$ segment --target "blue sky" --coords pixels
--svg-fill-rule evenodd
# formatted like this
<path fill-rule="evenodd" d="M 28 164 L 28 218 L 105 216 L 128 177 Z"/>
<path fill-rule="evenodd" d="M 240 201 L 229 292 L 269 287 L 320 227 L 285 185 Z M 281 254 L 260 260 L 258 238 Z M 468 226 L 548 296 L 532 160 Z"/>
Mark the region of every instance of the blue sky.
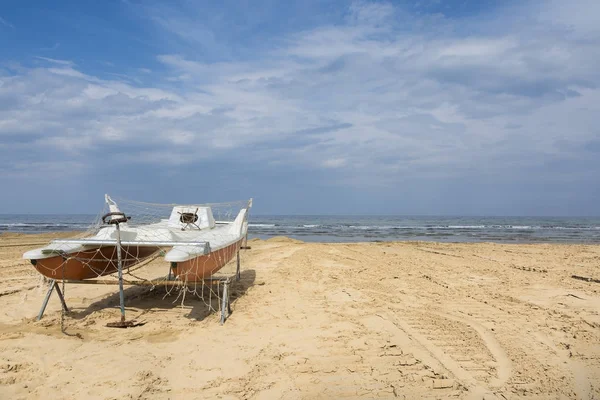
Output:
<path fill-rule="evenodd" d="M 54 213 L 95 211 L 102 207 L 102 193 L 151 202 L 212 202 L 255 197 L 255 212 L 263 214 L 546 215 L 600 215 L 600 2 L 595 0 L 495 1 L 486 0 L 369 2 L 321 1 L 286 2 L 272 1 L 103 1 L 7 2 L 0 6 L 0 213 Z"/>

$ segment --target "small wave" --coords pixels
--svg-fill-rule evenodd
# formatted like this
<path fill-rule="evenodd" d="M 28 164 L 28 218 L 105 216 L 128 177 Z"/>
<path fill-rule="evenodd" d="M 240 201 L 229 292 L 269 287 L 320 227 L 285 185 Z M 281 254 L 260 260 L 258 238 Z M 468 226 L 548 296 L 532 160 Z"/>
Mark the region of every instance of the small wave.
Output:
<path fill-rule="evenodd" d="M 600 230 L 600 226 L 582 226 L 578 227 L 568 226 L 551 226 L 529 225 L 500 225 L 496 224 L 492 225 L 348 225 L 344 224 L 336 225 L 311 224 L 283 225 L 260 223 L 250 223 L 249 226 L 256 228 L 272 228 L 296 230 L 321 228 L 333 231 L 378 231 L 401 230 L 405 231 L 410 230 L 425 230 L 429 231 L 434 230 L 531 230 L 570 230 L 581 231 Z"/>
<path fill-rule="evenodd" d="M 18 223 L 2 223 L 1 225 L 0 223 L 0 227 L 22 227 L 31 226 L 30 224 Z"/>
<path fill-rule="evenodd" d="M 14 228 L 12 227 L 23 228 L 27 227 L 36 228 L 46 228 L 61 227 L 84 226 L 89 226 L 89 224 L 80 224 L 74 223 L 70 224 L 52 223 L 0 223 L 0 227 L 7 227 Z"/>

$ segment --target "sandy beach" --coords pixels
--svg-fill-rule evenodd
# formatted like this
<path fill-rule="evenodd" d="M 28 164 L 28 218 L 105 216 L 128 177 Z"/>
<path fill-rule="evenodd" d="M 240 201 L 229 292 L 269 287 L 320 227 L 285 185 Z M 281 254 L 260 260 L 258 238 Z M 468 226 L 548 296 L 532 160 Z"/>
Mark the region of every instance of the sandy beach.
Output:
<path fill-rule="evenodd" d="M 119 318 L 117 287 L 104 285 L 67 285 L 65 296 L 71 311 L 63 320 L 66 334 L 61 332 L 61 315 L 59 299 L 53 295 L 42 321 L 35 321 L 46 290 L 39 275 L 21 255 L 26 250 L 43 245 L 54 235 L 2 234 L 0 240 L 0 399 L 92 398 L 97 399 L 289 399 L 342 398 L 589 399 L 600 398 L 600 283 L 577 280 L 572 275 L 600 278 L 600 246 L 574 245 L 447 244 L 419 242 L 338 244 L 301 242 L 286 238 L 250 241 L 251 249 L 242 252 L 242 280 L 233 285 L 232 315 L 222 327 L 217 313 L 209 311 L 207 301 L 189 296 L 184 301 L 173 292 L 166 294 L 164 288 L 126 288 L 127 316 L 146 323 L 132 329 L 110 329 L 104 325 Z M 149 278 L 164 275 L 167 266 L 160 259 L 135 272 Z"/>

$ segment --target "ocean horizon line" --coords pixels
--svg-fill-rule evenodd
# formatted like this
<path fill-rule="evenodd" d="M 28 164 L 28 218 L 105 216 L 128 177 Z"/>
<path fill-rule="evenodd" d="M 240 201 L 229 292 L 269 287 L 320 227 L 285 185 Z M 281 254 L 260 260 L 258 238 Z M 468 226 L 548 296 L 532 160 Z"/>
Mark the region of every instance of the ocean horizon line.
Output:
<path fill-rule="evenodd" d="M 600 218 L 600 215 L 509 215 L 491 214 L 487 215 L 483 214 L 397 214 L 339 214 L 332 213 L 320 214 L 278 214 L 256 213 L 249 212 L 249 216 L 262 217 L 384 217 L 407 218 L 572 218 L 576 219 L 591 218 Z M 21 212 L 17 213 L 0 213 L 0 216 L 97 216 L 101 213 L 26 213 Z"/>

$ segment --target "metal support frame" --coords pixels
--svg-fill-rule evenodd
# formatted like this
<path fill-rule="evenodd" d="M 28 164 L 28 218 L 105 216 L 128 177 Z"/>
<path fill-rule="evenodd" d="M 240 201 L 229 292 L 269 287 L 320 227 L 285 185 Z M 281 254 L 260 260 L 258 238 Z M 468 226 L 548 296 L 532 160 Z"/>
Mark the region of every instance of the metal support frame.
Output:
<path fill-rule="evenodd" d="M 221 305 L 221 315 L 220 324 L 223 325 L 225 321 L 229 316 L 232 312 L 230 306 L 230 296 L 229 289 L 231 281 L 229 277 L 223 282 L 224 288 L 223 286 L 223 291 Z"/>
<path fill-rule="evenodd" d="M 50 283 L 49 288 L 47 292 L 37 318 L 38 322 L 42 318 L 48 303 L 53 290 L 56 290 L 58 296 L 61 302 L 64 311 L 67 312 L 69 311 L 64 298 L 63 294 L 60 289 L 58 284 L 57 284 L 56 280 L 51 280 Z"/>
<path fill-rule="evenodd" d="M 237 256 L 237 260 L 236 273 L 235 278 L 236 276 L 236 281 L 240 281 L 241 277 L 241 270 L 240 253 L 238 249 Z"/>
<path fill-rule="evenodd" d="M 92 280 L 64 280 L 64 284 L 85 284 L 108 285 L 147 286 L 164 286 L 183 285 L 190 282 L 162 278 L 157 280 L 138 281 L 118 280 L 102 280 L 98 279 Z M 232 313 L 230 299 L 230 286 L 234 277 L 236 281 L 239 281 L 239 265 L 235 276 L 219 277 L 213 277 L 207 278 L 202 281 L 205 284 L 218 286 L 223 285 L 222 297 L 220 307 L 220 324 L 223 325 L 225 321 Z M 53 290 L 56 290 L 64 310 L 69 311 L 62 293 L 56 280 L 52 280 L 37 318 L 37 320 L 41 320 Z M 120 291 L 120 306 L 121 304 L 121 289 Z"/>
<path fill-rule="evenodd" d="M 116 239 L 117 245 L 118 270 L 119 289 L 120 301 L 120 309 L 121 315 L 120 324 L 125 324 L 125 313 L 124 298 L 123 275 L 121 247 L 120 230 L 120 225 L 117 221 L 116 226 L 116 231 L 117 235 Z"/>
<path fill-rule="evenodd" d="M 118 273 L 118 280 L 97 279 L 91 280 L 62 280 L 62 284 L 102 284 L 106 285 L 115 284 L 119 284 L 119 294 L 121 317 L 121 324 L 125 324 L 124 294 L 123 289 L 123 285 L 138 286 L 171 286 L 180 284 L 184 285 L 190 282 L 175 279 L 170 267 L 168 277 L 154 280 L 133 281 L 123 280 L 120 249 L 121 251 L 120 235 L 117 235 L 117 252 L 119 264 Z M 223 290 L 220 311 L 220 323 L 222 326 L 232 312 L 230 301 L 230 286 L 234 277 L 236 282 L 241 280 L 241 264 L 240 251 L 238 250 L 236 256 L 236 271 L 234 276 L 220 277 L 210 277 L 203 280 L 203 284 L 218 285 L 223 284 Z M 62 293 L 56 280 L 51 280 L 50 285 L 37 318 L 37 321 L 41 319 L 44 313 L 53 290 L 56 290 L 58 296 L 65 311 L 69 311 Z M 119 231 L 119 227 L 117 223 L 117 231 Z"/>

